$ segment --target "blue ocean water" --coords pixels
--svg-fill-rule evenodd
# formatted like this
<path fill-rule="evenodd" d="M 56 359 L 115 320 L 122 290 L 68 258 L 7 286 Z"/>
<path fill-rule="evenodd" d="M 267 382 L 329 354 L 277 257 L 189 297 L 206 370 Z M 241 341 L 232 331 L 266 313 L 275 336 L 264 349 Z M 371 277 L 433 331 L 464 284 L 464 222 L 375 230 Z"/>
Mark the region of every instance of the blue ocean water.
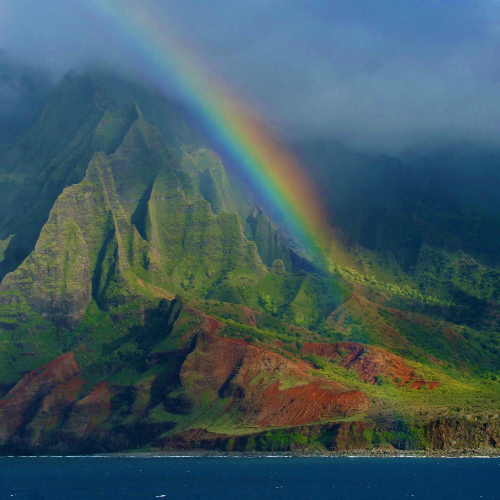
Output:
<path fill-rule="evenodd" d="M 77 499 L 91 500 L 194 499 L 206 500 L 261 499 L 311 500 L 328 499 L 367 499 L 374 500 L 409 499 L 416 500 L 449 499 L 458 500 L 481 499 L 487 500 L 500 499 L 500 459 L 396 458 L 274 458 L 195 457 L 183 458 L 161 457 L 78 457 L 72 458 L 39 457 L 35 458 L 0 458 L 0 498 L 40 500 Z"/>

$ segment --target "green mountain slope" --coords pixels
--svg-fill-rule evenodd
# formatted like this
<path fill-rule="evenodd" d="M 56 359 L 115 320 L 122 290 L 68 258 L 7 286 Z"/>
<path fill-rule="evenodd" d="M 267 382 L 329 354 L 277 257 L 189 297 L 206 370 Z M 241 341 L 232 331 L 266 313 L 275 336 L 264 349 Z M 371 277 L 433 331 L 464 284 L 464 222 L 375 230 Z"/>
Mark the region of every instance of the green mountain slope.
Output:
<path fill-rule="evenodd" d="M 10 237 L 0 264 L 0 277 L 16 268 L 33 249 L 40 231 L 56 199 L 65 187 L 82 179 L 93 154 L 100 151 L 110 154 L 119 146 L 129 126 L 136 118 L 135 107 L 129 104 L 122 107 L 112 105 L 104 92 L 97 90 L 90 78 L 70 73 L 51 94 L 36 123 L 19 138 L 3 157 L 0 168 L 0 238 L 4 241 Z"/>
<path fill-rule="evenodd" d="M 498 274 L 492 254 L 494 246 L 469 245 L 471 235 L 482 232 L 480 212 L 460 212 L 426 198 L 398 160 L 357 155 L 338 145 L 310 144 L 299 151 L 319 186 L 318 192 L 329 199 L 335 239 L 330 269 L 319 269 L 290 247 L 292 238 L 273 223 L 241 183 L 183 115 L 183 110 L 149 89 L 110 75 L 69 73 L 50 95 L 37 121 L 0 158 L 0 240 L 0 453 L 15 453 L 111 451 L 140 448 L 203 447 L 239 450 L 309 448 L 313 449 L 499 447 L 500 357 Z"/>
<path fill-rule="evenodd" d="M 455 164 L 451 153 L 444 159 L 439 153 L 405 162 L 381 155 L 376 157 L 355 153 L 334 141 L 319 141 L 297 145 L 297 153 L 314 178 L 330 211 L 329 215 L 333 225 L 340 230 L 346 243 L 339 247 L 338 263 L 366 276 L 416 288 L 422 293 L 465 305 L 474 298 L 495 300 L 500 283 L 498 279 L 498 267 L 500 220 L 497 208 L 489 201 L 496 185 L 496 174 L 489 177 L 484 172 L 493 169 L 495 155 L 481 150 L 465 158 L 459 151 Z M 484 193 L 484 204 L 470 204 L 478 190 Z M 464 194 L 467 184 L 466 175 L 475 179 L 470 188 L 469 198 Z M 481 175 L 484 181 L 479 189 L 478 185 Z M 457 182 L 457 190 L 449 187 Z M 465 165 L 468 161 L 469 175 Z M 456 178 L 452 171 L 456 167 Z"/>

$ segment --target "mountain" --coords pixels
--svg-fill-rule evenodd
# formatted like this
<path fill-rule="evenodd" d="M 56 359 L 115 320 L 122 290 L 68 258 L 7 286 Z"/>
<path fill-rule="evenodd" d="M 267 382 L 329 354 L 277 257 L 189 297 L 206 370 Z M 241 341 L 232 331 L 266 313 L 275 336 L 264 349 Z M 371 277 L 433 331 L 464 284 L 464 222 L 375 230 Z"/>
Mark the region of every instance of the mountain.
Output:
<path fill-rule="evenodd" d="M 303 160 L 304 166 L 317 181 L 318 188 L 327 202 L 331 223 L 342 232 L 348 248 L 339 259 L 360 273 L 418 288 L 425 294 L 460 303 L 475 299 L 496 300 L 499 287 L 498 262 L 500 235 L 500 210 L 489 201 L 494 195 L 500 163 L 500 156 L 476 147 L 474 157 L 468 148 L 467 154 L 447 149 L 446 162 L 442 150 L 404 160 L 380 155 L 373 157 L 353 152 L 335 141 L 315 141 L 294 146 Z M 467 178 L 475 180 L 466 191 Z M 472 203 L 477 198 L 481 198 L 484 203 Z M 489 159 L 487 167 L 483 165 L 485 156 Z"/>
<path fill-rule="evenodd" d="M 390 157 L 362 155 L 332 140 L 298 144 L 292 146 L 329 210 L 335 253 L 328 269 L 307 260 L 291 236 L 279 227 L 191 120 L 189 112 L 148 86 L 94 70 L 83 74 L 69 72 L 48 96 L 33 122 L 4 148 L 0 164 L 0 453 L 79 453 L 141 449 L 204 448 L 230 450 L 460 449 L 491 448 L 500 446 L 500 354 L 496 208 L 444 197 L 420 180 L 422 165 Z"/>

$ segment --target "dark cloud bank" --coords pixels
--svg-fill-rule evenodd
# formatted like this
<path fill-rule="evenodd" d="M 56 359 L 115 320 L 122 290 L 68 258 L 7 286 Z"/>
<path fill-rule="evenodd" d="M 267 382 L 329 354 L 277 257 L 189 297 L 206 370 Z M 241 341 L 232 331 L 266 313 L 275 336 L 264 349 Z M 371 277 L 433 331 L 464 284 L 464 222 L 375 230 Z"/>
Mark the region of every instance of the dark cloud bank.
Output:
<path fill-rule="evenodd" d="M 475 141 L 497 146 L 500 135 L 500 2 L 491 0 L 317 0 L 311 1 L 281 0 L 141 0 L 146 4 L 155 2 L 158 12 L 165 12 L 165 18 L 182 26 L 182 33 L 245 99 L 262 111 L 267 120 L 287 138 L 337 137 L 359 147 L 394 153 L 430 141 Z M 166 83 L 158 81 L 154 70 L 136 56 L 134 43 L 99 14 L 88 0 L 3 0 L 0 4 L 0 50 L 17 64 L 48 68 L 54 81 L 70 68 L 95 63 L 108 64 L 162 86 Z M 18 97 L 7 98 L 7 93 L 17 91 L 0 84 L 0 107 Z"/>

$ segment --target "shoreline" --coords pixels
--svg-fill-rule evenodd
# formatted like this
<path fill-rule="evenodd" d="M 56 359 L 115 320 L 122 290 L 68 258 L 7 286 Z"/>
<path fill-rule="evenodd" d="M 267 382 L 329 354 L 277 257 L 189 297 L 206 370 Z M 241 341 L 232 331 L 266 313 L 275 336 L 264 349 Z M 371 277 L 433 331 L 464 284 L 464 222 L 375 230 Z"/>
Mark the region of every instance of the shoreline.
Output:
<path fill-rule="evenodd" d="M 238 458 L 500 458 L 500 449 L 496 450 L 454 450 L 444 451 L 440 450 L 434 451 L 410 450 L 379 450 L 375 451 L 365 450 L 354 450 L 333 452 L 323 451 L 289 451 L 245 452 L 222 452 L 202 450 L 178 451 L 171 450 L 139 452 L 121 452 L 105 454 L 100 454 L 97 456 L 151 458 L 156 457 L 177 458 L 203 457 Z"/>
<path fill-rule="evenodd" d="M 132 451 L 86 454 L 73 454 L 63 455 L 51 454 L 29 455 L 4 455 L 0 458 L 239 458 L 244 459 L 257 458 L 434 458 L 461 459 L 465 458 L 488 459 L 500 458 L 500 449 L 486 450 L 437 450 L 433 451 L 413 450 L 354 450 L 334 452 L 322 451 L 279 451 L 257 452 L 219 452 L 212 450 L 184 450 Z"/>

